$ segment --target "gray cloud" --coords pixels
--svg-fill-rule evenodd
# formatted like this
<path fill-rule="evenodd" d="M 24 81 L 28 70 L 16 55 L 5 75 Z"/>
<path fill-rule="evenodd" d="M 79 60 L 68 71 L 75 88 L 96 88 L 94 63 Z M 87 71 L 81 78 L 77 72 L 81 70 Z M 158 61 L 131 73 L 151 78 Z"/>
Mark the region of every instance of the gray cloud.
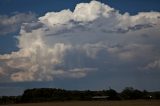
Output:
<path fill-rule="evenodd" d="M 33 81 L 54 80 L 55 78 L 64 77 L 78 78 L 85 77 L 90 73 L 94 72 L 98 73 L 104 70 L 110 71 L 115 70 L 123 71 L 122 70 L 128 71 L 131 67 L 133 71 L 138 71 L 151 62 L 160 57 L 159 53 L 160 49 L 156 47 L 160 38 L 159 34 L 160 32 L 159 28 L 160 28 L 160 12 L 142 12 L 136 15 L 132 16 L 128 13 L 120 14 L 117 10 L 97 1 L 92 1 L 89 3 L 82 3 L 78 4 L 73 12 L 69 10 L 63 10 L 59 12 L 48 12 L 43 16 L 39 17 L 39 20 L 34 22 L 23 24 L 20 31 L 19 35 L 17 38 L 19 42 L 17 46 L 21 49 L 19 51 L 10 53 L 11 54 L 0 55 L 0 68 L 0 75 L 5 76 L 11 81 Z M 0 78 L 4 81 L 4 77 Z M 145 34 L 148 37 L 144 37 Z"/>
<path fill-rule="evenodd" d="M 10 16 L 4 15 L 0 15 L 0 30 L 1 34 L 0 35 L 4 35 L 18 31 L 19 28 L 20 30 L 20 28 L 22 24 L 22 23 L 26 23 L 31 22 L 36 20 L 36 15 L 32 13 L 16 13 Z"/>

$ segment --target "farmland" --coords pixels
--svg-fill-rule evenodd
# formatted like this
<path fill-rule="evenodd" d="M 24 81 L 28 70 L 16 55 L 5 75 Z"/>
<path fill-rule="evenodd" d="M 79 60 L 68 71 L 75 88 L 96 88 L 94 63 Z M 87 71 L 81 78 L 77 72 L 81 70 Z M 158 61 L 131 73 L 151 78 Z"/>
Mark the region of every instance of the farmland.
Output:
<path fill-rule="evenodd" d="M 125 100 L 123 101 L 75 101 L 59 102 L 54 102 L 38 103 L 33 103 L 19 104 L 3 105 L 4 106 L 160 106 L 160 100 L 128 100 L 130 101 Z"/>

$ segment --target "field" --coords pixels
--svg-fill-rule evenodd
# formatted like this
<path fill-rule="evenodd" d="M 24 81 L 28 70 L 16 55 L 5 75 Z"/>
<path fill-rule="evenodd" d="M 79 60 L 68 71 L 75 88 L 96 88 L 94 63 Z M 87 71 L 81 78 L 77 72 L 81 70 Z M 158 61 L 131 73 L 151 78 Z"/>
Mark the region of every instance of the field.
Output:
<path fill-rule="evenodd" d="M 20 104 L 4 105 L 5 106 L 160 106 L 160 100 L 150 100 L 152 101 L 148 100 L 135 100 L 131 101 L 79 101 L 63 102 L 58 102 L 42 103 L 34 103 Z"/>

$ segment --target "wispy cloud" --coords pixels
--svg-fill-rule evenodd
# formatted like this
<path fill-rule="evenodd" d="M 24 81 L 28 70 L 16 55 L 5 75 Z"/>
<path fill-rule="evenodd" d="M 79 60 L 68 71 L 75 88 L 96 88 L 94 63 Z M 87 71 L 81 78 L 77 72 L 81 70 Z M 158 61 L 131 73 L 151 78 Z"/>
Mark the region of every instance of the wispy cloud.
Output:
<path fill-rule="evenodd" d="M 0 15 L 0 33 L 1 31 L 0 35 L 4 35 L 18 31 L 23 23 L 26 23 L 31 22 L 36 20 L 36 15 L 32 13 L 16 13 L 10 16 L 4 15 Z"/>

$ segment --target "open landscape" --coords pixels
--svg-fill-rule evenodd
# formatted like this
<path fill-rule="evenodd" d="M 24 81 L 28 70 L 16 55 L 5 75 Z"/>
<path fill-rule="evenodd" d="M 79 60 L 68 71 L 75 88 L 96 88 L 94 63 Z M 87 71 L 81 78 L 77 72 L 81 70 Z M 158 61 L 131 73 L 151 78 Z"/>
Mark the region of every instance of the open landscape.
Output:
<path fill-rule="evenodd" d="M 55 102 L 39 103 L 33 103 L 19 104 L 3 105 L 1 106 L 160 106 L 160 100 L 128 100 L 130 101 L 124 100 L 126 101 L 75 101 L 59 102 Z"/>
<path fill-rule="evenodd" d="M 160 106 L 160 0 L 0 0 L 0 106 Z"/>

